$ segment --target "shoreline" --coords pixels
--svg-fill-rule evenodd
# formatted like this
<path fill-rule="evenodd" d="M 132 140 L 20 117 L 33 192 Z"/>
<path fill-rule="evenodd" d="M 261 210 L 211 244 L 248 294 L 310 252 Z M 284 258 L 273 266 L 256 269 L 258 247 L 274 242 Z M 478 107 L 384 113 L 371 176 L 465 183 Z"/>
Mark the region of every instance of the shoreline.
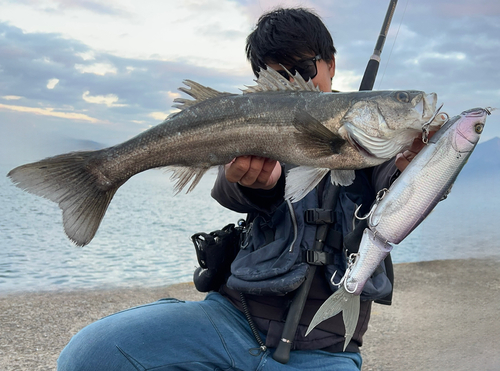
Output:
<path fill-rule="evenodd" d="M 362 351 L 364 362 L 362 371 L 423 370 L 497 370 L 500 364 L 500 353 L 497 345 L 500 340 L 500 322 L 497 317 L 500 312 L 500 259 L 444 260 L 395 264 L 395 288 L 392 306 L 374 305 L 368 331 L 365 336 Z M 14 292 L 0 295 L 0 363 L 2 370 L 55 370 L 58 354 L 74 334 L 86 325 L 102 317 L 118 311 L 168 297 L 175 297 L 182 300 L 201 300 L 206 295 L 196 291 L 192 283 L 182 283 L 163 287 L 145 288 L 117 288 L 85 290 L 33 292 Z"/>

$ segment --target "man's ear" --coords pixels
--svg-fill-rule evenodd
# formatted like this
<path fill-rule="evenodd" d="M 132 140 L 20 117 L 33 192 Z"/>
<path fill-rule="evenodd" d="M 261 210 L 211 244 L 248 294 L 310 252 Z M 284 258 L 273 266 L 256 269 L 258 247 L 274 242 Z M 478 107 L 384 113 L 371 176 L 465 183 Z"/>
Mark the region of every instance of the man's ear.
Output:
<path fill-rule="evenodd" d="M 330 78 L 332 79 L 334 77 L 335 73 L 335 69 L 336 65 L 335 61 L 335 57 L 333 54 L 332 57 L 331 61 L 327 62 L 329 70 Z"/>

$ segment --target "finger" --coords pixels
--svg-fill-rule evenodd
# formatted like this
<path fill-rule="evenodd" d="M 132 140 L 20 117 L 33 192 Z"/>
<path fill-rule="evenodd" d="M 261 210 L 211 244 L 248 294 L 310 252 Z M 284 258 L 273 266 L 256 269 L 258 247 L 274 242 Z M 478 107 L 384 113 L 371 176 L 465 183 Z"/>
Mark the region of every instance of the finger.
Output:
<path fill-rule="evenodd" d="M 275 160 L 268 159 L 266 158 L 263 165 L 262 170 L 257 179 L 256 183 L 258 183 L 262 189 L 270 189 L 274 187 L 277 183 L 281 175 L 281 166 L 279 162 Z"/>
<path fill-rule="evenodd" d="M 404 155 L 403 153 L 399 153 L 396 157 L 395 162 L 396 167 L 402 172 L 407 167 L 410 162 Z"/>
<path fill-rule="evenodd" d="M 423 148 L 427 145 L 423 142 L 421 136 L 419 136 L 414 139 L 409 149 L 411 151 L 417 153 Z M 436 133 L 436 131 L 432 131 L 428 133 L 427 139 L 431 139 L 434 134 Z"/>
<path fill-rule="evenodd" d="M 261 157 L 251 157 L 250 162 L 248 169 L 244 175 L 240 178 L 239 183 L 244 186 L 250 186 L 254 185 L 262 172 L 263 167 L 265 162 L 265 158 Z"/>
<path fill-rule="evenodd" d="M 225 173 L 226 179 L 230 182 L 234 183 L 239 182 L 249 169 L 251 161 L 251 156 L 241 156 L 232 160 L 229 164 L 225 165 Z"/>
<path fill-rule="evenodd" d="M 413 141 L 409 149 L 404 151 L 403 153 L 399 153 L 396 157 L 395 162 L 396 167 L 402 172 L 408 165 L 416 156 L 426 145 L 423 141 L 421 137 L 416 137 Z M 433 131 L 429 133 L 428 138 L 429 140 L 437 131 Z"/>
<path fill-rule="evenodd" d="M 418 153 L 426 144 L 423 142 L 421 137 L 419 137 L 414 139 L 410 147 L 409 146 L 409 151 L 416 153 Z"/>
<path fill-rule="evenodd" d="M 418 152 L 409 150 L 407 150 L 402 153 L 402 154 L 405 159 L 409 162 L 410 162 L 414 159 Z"/>

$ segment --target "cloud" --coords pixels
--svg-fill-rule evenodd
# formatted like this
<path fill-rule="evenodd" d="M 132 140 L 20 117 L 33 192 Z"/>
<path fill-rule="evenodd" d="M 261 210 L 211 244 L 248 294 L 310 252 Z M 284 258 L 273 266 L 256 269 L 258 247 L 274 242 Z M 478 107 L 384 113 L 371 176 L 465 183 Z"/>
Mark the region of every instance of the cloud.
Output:
<path fill-rule="evenodd" d="M 114 5 L 115 1 L 109 0 L 105 2 L 101 1 L 87 0 L 52 0 L 48 1 L 28 0 L 15 0 L 16 3 L 23 4 L 47 13 L 64 13 L 70 10 L 74 10 L 79 11 L 84 10 L 93 13 L 106 15 L 129 16 L 131 14 L 127 12 L 118 4 Z"/>
<path fill-rule="evenodd" d="M 175 99 L 181 97 L 181 94 L 177 92 L 173 92 L 169 91 L 168 90 L 167 95 L 170 99 Z"/>
<path fill-rule="evenodd" d="M 75 64 L 75 69 L 81 73 L 92 73 L 94 74 L 103 76 L 107 74 L 114 74 L 118 73 L 116 67 L 108 63 L 96 63 L 94 64 L 87 65 L 81 64 Z"/>
<path fill-rule="evenodd" d="M 239 4 L 232 0 L 170 1 L 143 0 L 139 2 L 111 1 L 101 2 L 97 1 L 49 0 L 38 2 L 25 0 L 20 2 L 9 2 L 7 6 L 2 6 L 2 19 L 8 19 L 19 28 L 31 33 L 48 32 L 63 34 L 70 39 L 77 40 L 97 51 L 108 53 L 125 58 L 144 59 L 159 59 L 167 61 L 183 59 L 193 65 L 209 66 L 215 68 L 222 65 L 237 70 L 243 69 L 245 65 L 244 50 L 239 48 L 240 53 L 233 53 L 244 40 L 251 26 L 247 15 Z"/>
<path fill-rule="evenodd" d="M 357 90 L 368 60 L 373 51 L 388 5 L 366 0 L 354 0 L 336 3 L 334 7 L 324 0 L 269 2 L 264 5 L 254 0 L 230 1 L 188 1 L 175 3 L 144 1 L 140 5 L 118 1 L 106 2 L 103 9 L 93 8 L 97 2 L 73 1 L 43 1 L 44 8 L 30 1 L 3 7 L 0 19 L 8 19 L 10 23 L 0 22 L 0 96 L 5 106 L 38 108 L 22 112 L 23 119 L 32 116 L 64 132 L 73 133 L 77 131 L 88 138 L 115 143 L 134 135 L 161 121 L 169 114 L 174 98 L 185 95 L 177 90 L 184 79 L 190 79 L 220 91 L 239 92 L 239 88 L 252 84 L 253 75 L 244 57 L 245 38 L 262 12 L 280 3 L 286 5 L 301 5 L 316 9 L 332 33 L 337 49 L 337 73 L 333 81 L 333 87 L 342 91 Z M 375 85 L 375 89 L 414 89 L 437 92 L 445 111 L 452 115 L 475 106 L 499 107 L 500 87 L 500 72 L 496 63 L 500 58 L 500 23 L 497 2 L 481 0 L 472 12 L 464 0 L 458 1 L 456 11 L 450 12 L 448 1 L 416 1 L 398 5 L 385 46 Z M 74 112 L 98 121 L 94 123 L 81 119 L 74 122 L 63 113 Z M 489 118 L 485 132 L 500 133 L 495 127 L 495 115 Z M 3 107 L 2 115 L 8 112 L 14 126 L 16 110 Z M 70 15 L 73 27 L 66 27 Z"/>
<path fill-rule="evenodd" d="M 343 70 L 340 68 L 336 70 L 336 75 L 332 83 L 332 89 L 340 91 L 353 91 L 357 90 L 359 84 L 362 78 L 362 74 L 349 70 Z"/>
<path fill-rule="evenodd" d="M 169 116 L 171 112 L 151 112 L 149 115 L 149 116 L 158 121 L 162 121 L 165 120 L 166 117 Z"/>
<path fill-rule="evenodd" d="M 31 107 L 10 105 L 0 104 L 0 110 L 7 110 L 20 112 L 27 113 L 31 113 L 37 115 L 46 116 L 50 116 L 68 119 L 72 120 L 83 121 L 92 123 L 96 123 L 100 120 L 98 120 L 85 114 L 74 112 L 65 112 L 57 111 L 53 108 L 47 108 Z"/>
<path fill-rule="evenodd" d="M 182 95 L 177 90 L 185 77 L 222 91 L 235 91 L 246 82 L 250 81 L 251 72 L 248 68 L 247 76 L 233 75 L 204 67 L 194 66 L 186 62 L 125 58 L 95 50 L 75 40 L 65 38 L 58 34 L 48 33 L 26 33 L 16 27 L 0 22 L 0 53 L 2 57 L 0 64 L 0 96 L 5 100 L 22 99 L 23 104 L 18 106 L 4 105 L 2 111 L 23 112 L 24 116 L 32 114 L 38 117 L 54 117 L 70 120 L 74 119 L 82 125 L 106 125 L 98 135 L 108 135 L 103 139 L 113 142 L 123 140 L 164 120 L 173 104 L 173 100 Z M 70 133 L 75 130 L 74 125 L 61 126 L 61 130 Z M 88 140 L 93 138 L 92 130 L 87 132 Z M 74 111 L 73 116 L 68 113 Z"/>
<path fill-rule="evenodd" d="M 82 96 L 83 100 L 84 100 L 89 103 L 99 104 L 103 104 L 109 107 L 123 107 L 127 105 L 123 104 L 117 104 L 118 100 L 119 100 L 118 96 L 117 96 L 113 94 L 109 94 L 105 96 L 101 95 L 95 96 L 91 96 L 89 91 L 86 91 Z"/>
<path fill-rule="evenodd" d="M 95 59 L 95 55 L 93 51 L 91 50 L 88 51 L 80 53 L 75 53 L 75 55 L 79 57 L 83 60 L 86 61 L 90 60 L 94 60 Z"/>
<path fill-rule="evenodd" d="M 5 100 L 18 100 L 22 98 L 23 97 L 11 95 L 8 95 L 0 97 L 1 98 Z"/>
<path fill-rule="evenodd" d="M 485 0 L 478 0 L 471 2 L 468 0 L 455 0 L 452 2 L 445 2 L 435 3 L 439 15 L 443 15 L 457 17 L 489 16 L 500 16 L 500 5 L 497 1 Z"/>
<path fill-rule="evenodd" d="M 46 84 L 47 89 L 54 89 L 57 84 L 59 83 L 59 79 L 55 78 L 51 78 L 53 79 L 48 80 L 47 85 Z"/>

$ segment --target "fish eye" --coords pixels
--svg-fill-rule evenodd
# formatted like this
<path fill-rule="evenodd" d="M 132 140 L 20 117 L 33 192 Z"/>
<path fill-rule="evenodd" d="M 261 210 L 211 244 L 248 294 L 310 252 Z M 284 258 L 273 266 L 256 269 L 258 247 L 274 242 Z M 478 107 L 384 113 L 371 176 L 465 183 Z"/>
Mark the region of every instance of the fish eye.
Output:
<path fill-rule="evenodd" d="M 481 134 L 483 130 L 484 125 L 483 127 L 483 125 L 478 123 L 478 125 L 477 123 L 474 127 L 474 129 L 477 134 Z"/>
<path fill-rule="evenodd" d="M 401 102 L 404 103 L 409 103 L 410 101 L 410 97 L 408 93 L 406 92 L 397 92 L 396 95 L 396 99 Z"/>

